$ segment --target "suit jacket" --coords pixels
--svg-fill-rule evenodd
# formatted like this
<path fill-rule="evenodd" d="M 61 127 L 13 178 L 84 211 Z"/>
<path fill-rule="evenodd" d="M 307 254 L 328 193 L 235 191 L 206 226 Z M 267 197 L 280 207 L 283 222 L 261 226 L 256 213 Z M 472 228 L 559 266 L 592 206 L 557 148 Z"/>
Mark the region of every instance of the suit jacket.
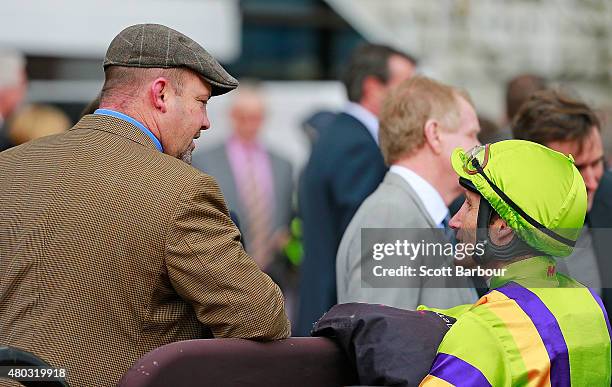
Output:
<path fill-rule="evenodd" d="M 227 153 L 225 143 L 210 150 L 204 150 L 193 155 L 192 165 L 202 171 L 214 177 L 218 183 L 229 208 L 234 211 L 242 222 L 243 231 L 248 247 L 249 233 L 244 222 L 247 216 L 246 211 L 240 198 Z M 293 173 L 291 163 L 285 159 L 267 150 L 273 175 L 274 209 L 272 221 L 272 231 L 288 228 L 292 218 Z"/>
<path fill-rule="evenodd" d="M 141 356 L 152 349 L 171 342 L 205 337 L 209 331 L 216 337 L 237 337 L 267 340 L 287 337 L 290 333 L 280 290 L 243 250 L 239 242 L 239 233 L 230 218 L 220 190 L 213 179 L 179 160 L 159 152 L 149 137 L 131 124 L 114 117 L 88 114 L 69 132 L 29 142 L 0 154 L 0 278 L 0 345 L 11 345 L 34 353 L 54 366 L 68 368 L 68 383 L 74 386 L 114 386 L 123 373 Z"/>
<path fill-rule="evenodd" d="M 321 130 L 320 136 L 313 146 L 310 158 L 303 172 L 300 183 L 298 196 L 299 210 L 303 223 L 304 258 L 301 268 L 300 298 L 296 335 L 308 335 L 314 322 L 320 318 L 336 301 L 336 285 L 335 262 L 337 250 L 344 231 L 355 213 L 365 198 L 373 192 L 382 180 L 387 169 L 378 146 L 365 126 L 355 118 L 345 113 L 339 113 L 329 127 Z"/>
<path fill-rule="evenodd" d="M 592 208 L 587 217 L 587 221 L 591 229 L 593 237 L 593 244 L 595 253 L 598 263 L 602 287 L 602 298 L 605 307 L 609 314 L 612 312 L 612 225 L 612 171 L 607 170 L 604 174 L 597 189 Z"/>
<path fill-rule="evenodd" d="M 416 229 L 408 235 L 416 234 L 417 229 L 438 229 L 438 225 L 433 220 L 415 191 L 402 177 L 393 172 L 387 172 L 383 181 L 373 194 L 366 199 L 351 221 L 343 237 L 338 251 L 336 267 L 338 303 L 359 302 L 382 304 L 404 309 L 414 310 L 421 304 L 437 308 L 449 308 L 462 304 L 471 304 L 477 299 L 475 290 L 469 286 L 467 280 L 463 282 L 465 288 L 443 288 L 421 287 L 420 277 L 401 278 L 402 287 L 390 288 L 364 287 L 362 281 L 362 261 L 372 261 L 371 251 L 362 251 L 362 228 L 393 228 Z M 413 243 L 420 243 L 420 238 Z"/>

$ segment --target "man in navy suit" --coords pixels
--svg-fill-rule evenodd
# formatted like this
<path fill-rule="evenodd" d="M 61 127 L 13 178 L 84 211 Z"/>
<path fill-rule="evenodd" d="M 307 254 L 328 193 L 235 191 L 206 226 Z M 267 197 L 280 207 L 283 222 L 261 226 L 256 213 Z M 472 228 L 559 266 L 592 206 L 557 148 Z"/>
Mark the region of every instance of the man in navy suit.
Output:
<path fill-rule="evenodd" d="M 319 135 L 312 148 L 312 152 L 301 178 L 299 190 L 299 211 L 303 221 L 304 257 L 301 269 L 300 297 L 298 318 L 295 334 L 299 336 L 308 335 L 314 322 L 333 305 L 337 302 L 335 265 L 336 253 L 344 231 L 363 200 L 373 192 L 382 180 L 387 170 L 378 145 L 378 115 L 386 92 L 392 87 L 411 77 L 415 71 L 416 62 L 414 58 L 386 46 L 367 44 L 356 49 L 352 55 L 343 81 L 347 91 L 349 102 L 345 108 Z"/>

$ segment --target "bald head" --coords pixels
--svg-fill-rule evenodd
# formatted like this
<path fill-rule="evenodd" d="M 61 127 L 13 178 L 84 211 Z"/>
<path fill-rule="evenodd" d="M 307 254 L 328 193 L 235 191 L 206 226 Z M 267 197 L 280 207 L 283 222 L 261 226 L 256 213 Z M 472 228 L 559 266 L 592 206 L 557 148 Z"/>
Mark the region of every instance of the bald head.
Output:
<path fill-rule="evenodd" d="M 263 123 L 265 115 L 265 106 L 262 95 L 258 88 L 249 86 L 240 86 L 237 94 L 233 102 L 231 110 L 231 117 L 234 134 L 243 141 L 248 142 L 254 141 L 257 137 L 259 133 Z"/>

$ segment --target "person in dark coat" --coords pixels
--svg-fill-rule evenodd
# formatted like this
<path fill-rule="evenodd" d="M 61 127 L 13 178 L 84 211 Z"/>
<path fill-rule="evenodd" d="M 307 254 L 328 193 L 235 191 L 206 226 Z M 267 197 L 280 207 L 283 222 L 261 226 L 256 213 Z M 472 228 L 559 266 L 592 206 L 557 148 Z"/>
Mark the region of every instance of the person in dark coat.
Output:
<path fill-rule="evenodd" d="M 314 322 L 336 302 L 335 263 L 336 252 L 345 229 L 363 200 L 373 192 L 382 180 L 387 169 L 378 145 L 378 116 L 383 98 L 388 90 L 414 74 L 416 62 L 412 57 L 386 46 L 368 44 L 358 48 L 351 57 L 344 80 L 349 102 L 343 111 L 325 128 L 320 131 L 318 139 L 314 142 L 311 155 L 302 175 L 299 188 L 299 209 L 303 222 L 304 246 L 304 258 L 301 269 L 300 297 L 296 336 L 308 335 Z"/>

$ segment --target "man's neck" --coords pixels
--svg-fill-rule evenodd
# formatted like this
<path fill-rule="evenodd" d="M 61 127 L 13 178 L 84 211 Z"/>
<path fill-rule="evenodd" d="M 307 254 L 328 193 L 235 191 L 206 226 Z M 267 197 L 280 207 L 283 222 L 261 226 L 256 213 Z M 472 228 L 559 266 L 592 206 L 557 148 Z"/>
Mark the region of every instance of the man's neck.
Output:
<path fill-rule="evenodd" d="M 365 101 L 361 103 L 358 104 L 366 110 L 368 111 L 378 118 L 379 113 L 379 109 L 372 103 L 370 103 Z"/>
<path fill-rule="evenodd" d="M 151 116 L 142 112 L 143 110 L 127 107 L 123 105 L 111 104 L 104 104 L 100 103 L 100 109 L 107 109 L 119 112 L 128 116 L 139 122 L 145 126 L 157 139 L 161 140 L 159 128 L 155 119 Z"/>
<path fill-rule="evenodd" d="M 458 197 L 460 193 L 459 189 L 455 185 L 452 180 L 442 174 L 440 174 L 437 168 L 432 168 L 430 163 L 425 159 L 420 158 L 420 153 L 410 158 L 405 158 L 393 164 L 408 168 L 421 177 L 434 187 L 438 192 L 442 198 L 446 206 L 449 206 L 452 201 Z"/>
<path fill-rule="evenodd" d="M 493 260 L 480 267 L 487 269 L 500 269 L 504 271 L 503 275 L 499 277 L 485 277 L 486 282 L 489 287 L 498 287 L 508 282 L 516 280 L 521 280 L 534 281 L 554 279 L 556 271 L 556 262 L 552 258 L 542 255 L 536 255 L 532 254 L 514 258 L 506 261 Z M 534 261 L 522 263 L 527 260 L 532 260 Z"/>
<path fill-rule="evenodd" d="M 527 255 L 519 256 L 511 259 L 502 261 L 503 260 L 492 260 L 481 267 L 488 269 L 502 269 L 514 263 L 537 256 L 533 254 L 529 254 Z M 485 276 L 484 278 L 488 286 L 490 286 L 491 278 L 490 276 Z"/>

